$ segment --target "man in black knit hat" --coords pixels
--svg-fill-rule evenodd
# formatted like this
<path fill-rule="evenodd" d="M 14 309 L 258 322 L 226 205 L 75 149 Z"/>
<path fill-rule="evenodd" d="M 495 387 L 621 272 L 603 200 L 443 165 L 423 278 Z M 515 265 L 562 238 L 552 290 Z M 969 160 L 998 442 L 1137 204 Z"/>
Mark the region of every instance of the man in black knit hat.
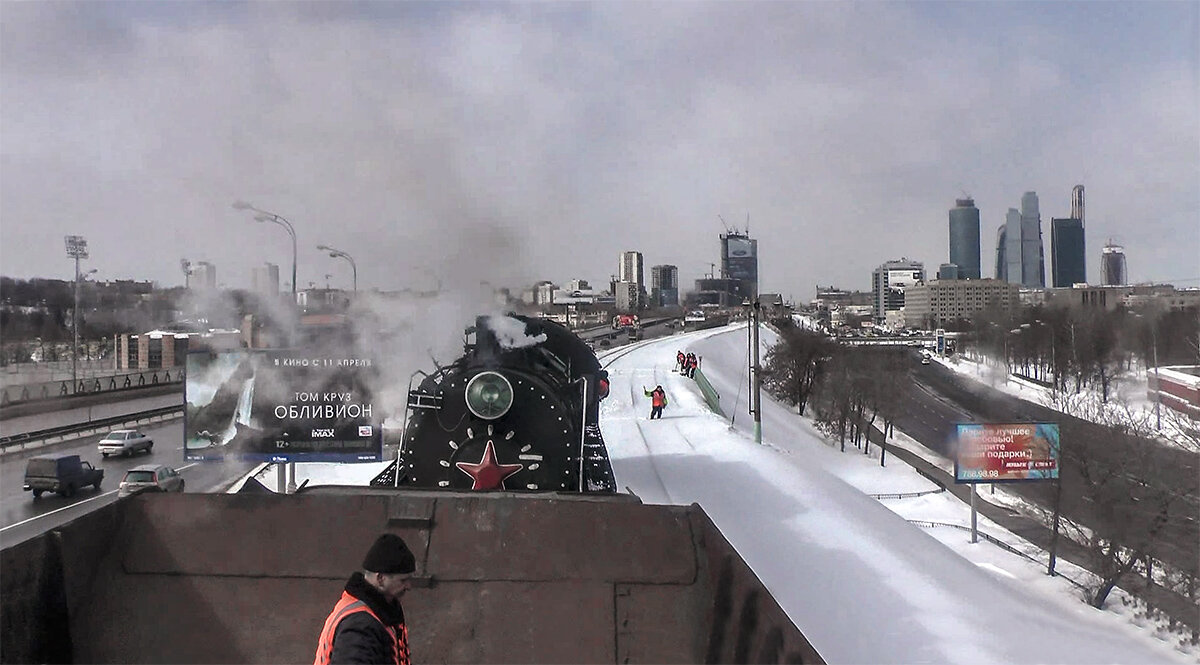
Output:
<path fill-rule="evenodd" d="M 362 563 L 363 571 L 353 573 L 346 584 L 341 597 L 326 620 L 320 636 L 314 665 L 331 665 L 343 663 L 388 663 L 394 665 L 410 665 L 408 635 L 400 599 L 411 586 L 411 577 L 415 569 L 415 557 L 402 539 L 397 535 L 386 533 L 377 538 Z"/>

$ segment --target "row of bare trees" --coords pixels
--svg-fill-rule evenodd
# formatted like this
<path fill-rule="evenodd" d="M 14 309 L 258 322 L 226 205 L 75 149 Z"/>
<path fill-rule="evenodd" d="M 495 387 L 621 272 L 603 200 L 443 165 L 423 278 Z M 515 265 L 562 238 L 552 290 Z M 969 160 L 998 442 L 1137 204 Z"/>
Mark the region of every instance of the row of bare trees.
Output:
<path fill-rule="evenodd" d="M 962 331 L 970 335 L 965 344 L 967 351 L 982 357 L 1000 358 L 1009 370 L 1046 383 L 1056 390 L 1068 390 L 1078 393 L 1086 387 L 1095 387 L 1105 402 L 1110 398 L 1114 381 L 1138 367 L 1142 368 L 1180 364 L 1200 364 L 1200 309 L 1162 311 L 1149 308 L 1139 312 L 1121 308 L 1110 310 L 1091 308 L 1050 308 L 1038 306 L 1025 309 L 1016 316 L 994 309 L 979 313 Z"/>
<path fill-rule="evenodd" d="M 988 336 L 997 327 L 1009 336 L 1007 352 L 1015 370 L 1049 372 L 1049 383 L 1059 386 L 1052 408 L 1096 425 L 1063 433 L 1062 462 L 1069 492 L 1090 509 L 1088 520 L 1063 521 L 1063 534 L 1086 549 L 1095 575 L 1086 590 L 1086 602 L 1101 608 L 1117 584 L 1128 584 L 1136 574 L 1195 602 L 1200 563 L 1164 567 L 1160 562 L 1164 546 L 1195 551 L 1195 543 L 1166 542 L 1194 532 L 1199 489 L 1163 465 L 1194 465 L 1200 453 L 1200 436 L 1194 423 L 1175 411 L 1164 414 L 1171 431 L 1177 432 L 1176 448 L 1165 452 L 1152 443 L 1158 429 L 1145 413 L 1126 405 L 1116 409 L 1073 397 L 1075 389 L 1093 386 L 1100 393 L 1136 359 L 1152 365 L 1153 347 L 1142 347 L 1142 342 L 1156 343 L 1160 363 L 1195 361 L 1195 320 L 1189 313 L 1170 313 L 1149 319 L 1128 313 L 1071 317 L 1060 311 L 1033 310 L 1017 321 L 979 322 L 975 352 L 993 351 L 1004 358 L 1004 338 Z M 867 433 L 873 425 L 890 434 L 907 381 L 904 375 L 913 362 L 910 350 L 900 347 L 843 347 L 825 335 L 782 320 L 775 322 L 782 339 L 766 356 L 763 374 L 764 387 L 781 401 L 797 407 L 799 413 L 809 416 L 846 450 L 847 442 L 870 454 Z M 1043 517 L 1049 527 L 1056 504 L 1050 492 L 1041 494 Z M 1196 625 L 1192 623 L 1190 640 L 1200 639 Z"/>
<path fill-rule="evenodd" d="M 843 452 L 848 441 L 866 453 L 870 453 L 869 430 L 877 424 L 884 433 L 892 430 L 899 404 L 896 398 L 902 388 L 906 362 L 910 362 L 909 350 L 902 347 L 862 347 L 853 349 L 841 346 L 824 334 L 798 327 L 785 319 L 775 322 L 784 339 L 767 353 L 762 375 L 764 387 L 778 399 L 796 407 L 801 415 L 808 413 L 818 425 L 837 438 Z M 881 451 L 881 464 L 885 463 L 885 451 Z"/>

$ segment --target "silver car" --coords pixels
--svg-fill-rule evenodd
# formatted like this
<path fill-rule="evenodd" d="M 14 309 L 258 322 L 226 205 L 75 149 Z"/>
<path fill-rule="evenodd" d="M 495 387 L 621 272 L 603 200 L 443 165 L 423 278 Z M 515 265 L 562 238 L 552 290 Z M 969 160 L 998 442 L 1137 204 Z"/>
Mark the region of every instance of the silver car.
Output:
<path fill-rule="evenodd" d="M 106 435 L 98 444 L 99 451 L 105 459 L 111 454 L 129 455 L 139 451 L 151 452 L 154 443 L 153 439 L 136 430 L 115 430 Z"/>
<path fill-rule="evenodd" d="M 118 497 L 123 497 L 143 492 L 183 492 L 185 488 L 185 481 L 174 468 L 163 465 L 141 465 L 127 471 L 119 486 Z"/>

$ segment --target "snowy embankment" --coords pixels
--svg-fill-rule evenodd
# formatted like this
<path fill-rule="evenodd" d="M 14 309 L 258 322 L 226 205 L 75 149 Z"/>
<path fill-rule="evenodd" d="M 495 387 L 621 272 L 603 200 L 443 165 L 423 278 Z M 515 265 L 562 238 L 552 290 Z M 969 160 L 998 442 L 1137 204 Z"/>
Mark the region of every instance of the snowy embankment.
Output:
<path fill-rule="evenodd" d="M 877 459 L 835 450 L 808 422 L 768 398 L 763 401 L 763 446 L 753 443 L 751 417 L 745 414 L 745 328 L 733 326 L 641 343 L 633 351 L 610 351 L 611 396 L 602 404 L 601 423 L 620 489 L 634 492 L 647 503 L 700 504 L 826 660 L 832 663 L 895 663 L 940 662 L 1005 663 L 1191 662 L 1195 659 L 1155 636 L 1155 629 L 1137 627 L 1117 609 L 1097 610 L 1083 603 L 1069 582 L 1045 576 L 1042 567 L 984 541 L 971 546 L 968 534 L 952 529 L 925 531 L 905 520 L 912 519 L 969 525 L 969 508 L 948 494 L 933 494 L 911 499 L 876 501 L 869 494 L 919 492 L 935 486 L 899 462 L 880 469 Z M 734 424 L 708 410 L 694 382 L 671 371 L 679 347 L 704 356 L 703 372 L 720 392 L 723 409 L 736 418 Z M 642 389 L 662 384 L 670 401 L 662 420 L 648 420 L 649 402 Z M 980 528 L 1008 542 L 1021 542 L 985 520 Z M 764 332 L 764 347 L 774 338 Z"/>

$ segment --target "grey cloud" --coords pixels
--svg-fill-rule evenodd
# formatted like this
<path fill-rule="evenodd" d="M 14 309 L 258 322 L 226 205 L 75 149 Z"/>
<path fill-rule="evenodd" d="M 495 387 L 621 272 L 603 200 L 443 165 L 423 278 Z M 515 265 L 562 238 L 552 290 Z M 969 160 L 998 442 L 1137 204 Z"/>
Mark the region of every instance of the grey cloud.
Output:
<path fill-rule="evenodd" d="M 196 16 L 191 5 L 149 18 L 103 5 L 3 12 L 0 72 L 0 206 L 5 274 L 46 274 L 46 264 L 66 270 L 59 246 L 64 232 L 90 235 L 95 264 L 119 275 L 179 282 L 178 257 L 211 260 L 230 286 L 248 283 L 250 266 L 269 259 L 287 269 L 291 250 L 281 228 L 255 224 L 228 204 L 241 197 L 292 219 L 300 237 L 301 285 L 345 269 L 314 250 L 316 243 L 334 244 L 357 257 L 362 285 L 424 287 L 430 270 L 465 283 L 520 285 L 539 278 L 607 280 L 622 249 L 641 249 L 649 264 L 678 263 L 685 285 L 715 262 L 721 215 L 761 239 L 763 289 L 806 296 L 817 282 L 865 289 L 873 266 L 904 254 L 934 269 L 946 258 L 946 211 L 963 188 L 975 195 L 983 213 L 983 256 L 1005 210 L 1030 188 L 1040 192 L 1045 218 L 1063 213 L 1070 187 L 1081 180 L 1089 189 L 1089 247 L 1099 250 L 1100 234 L 1151 222 L 1164 231 L 1130 248 L 1131 271 L 1139 248 L 1173 278 L 1195 271 L 1197 172 L 1196 60 L 1128 59 L 1113 69 L 1100 47 L 1018 10 L 1005 23 L 964 24 L 972 12 L 955 5 L 773 3 L 427 4 L 256 3 Z M 61 59 L 30 33 L 77 44 Z"/>

